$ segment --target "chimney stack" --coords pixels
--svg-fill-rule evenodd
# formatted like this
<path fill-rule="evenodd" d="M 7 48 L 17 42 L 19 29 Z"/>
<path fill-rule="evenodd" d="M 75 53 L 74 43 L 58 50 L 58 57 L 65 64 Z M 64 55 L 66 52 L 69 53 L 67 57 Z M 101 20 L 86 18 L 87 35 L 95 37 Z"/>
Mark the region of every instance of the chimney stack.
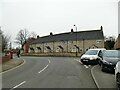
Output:
<path fill-rule="evenodd" d="M 103 30 L 103 27 L 101 25 L 101 30 Z"/>
<path fill-rule="evenodd" d="M 37 35 L 37 39 L 38 38 L 41 36 Z"/>
<path fill-rule="evenodd" d="M 50 31 L 50 35 L 53 35 L 52 31 L 51 33 Z"/>
<path fill-rule="evenodd" d="M 71 31 L 72 32 L 74 32 L 72 28 Z"/>

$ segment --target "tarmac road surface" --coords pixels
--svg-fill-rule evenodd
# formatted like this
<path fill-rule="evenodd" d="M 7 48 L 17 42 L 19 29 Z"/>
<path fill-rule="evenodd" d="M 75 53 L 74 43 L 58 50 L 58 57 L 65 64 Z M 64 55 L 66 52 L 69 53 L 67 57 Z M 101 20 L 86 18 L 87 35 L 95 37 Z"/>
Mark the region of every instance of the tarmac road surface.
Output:
<path fill-rule="evenodd" d="M 3 78 L 3 88 L 9 88 L 12 90 L 16 88 L 97 88 L 95 89 L 99 88 L 97 87 L 95 82 L 91 74 L 91 68 L 94 66 L 87 66 L 83 65 L 76 61 L 77 60 L 79 60 L 79 58 L 71 57 L 21 57 L 25 59 L 25 63 L 21 66 L 20 67 L 5 73 L 4 72 L 2 76 Z"/>

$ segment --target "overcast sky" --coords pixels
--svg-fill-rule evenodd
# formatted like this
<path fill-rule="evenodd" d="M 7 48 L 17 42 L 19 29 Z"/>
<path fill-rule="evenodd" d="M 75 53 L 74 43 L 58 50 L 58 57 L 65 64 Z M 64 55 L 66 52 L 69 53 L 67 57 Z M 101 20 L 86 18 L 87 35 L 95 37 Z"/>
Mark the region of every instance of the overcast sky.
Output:
<path fill-rule="evenodd" d="M 118 0 L 3 0 L 0 5 L 0 10 L 2 14 L 2 19 L 0 23 L 2 27 L 2 29 L 6 34 L 11 35 L 11 41 L 13 42 L 19 30 L 22 29 L 26 28 L 29 32 L 33 31 L 37 33 L 38 35 L 42 36 L 49 35 L 50 32 L 53 32 L 53 34 L 68 32 L 73 28 L 75 31 L 74 23 L 77 27 L 79 32 L 80 31 L 87 30 L 100 29 L 101 24 L 103 27 L 103 31 L 105 36 L 117 36 L 118 34 Z M 0 16 L 1 18 L 1 13 Z"/>

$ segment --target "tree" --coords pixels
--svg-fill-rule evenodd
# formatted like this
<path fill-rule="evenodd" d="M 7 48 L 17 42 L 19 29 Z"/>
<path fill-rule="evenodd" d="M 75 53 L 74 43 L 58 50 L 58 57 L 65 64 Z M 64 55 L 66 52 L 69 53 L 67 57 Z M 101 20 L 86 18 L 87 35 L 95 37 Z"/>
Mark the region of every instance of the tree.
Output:
<path fill-rule="evenodd" d="M 1 31 L 1 26 L 0 28 L 0 40 L 1 38 L 0 42 L 1 40 L 0 44 L 2 45 L 0 48 L 2 47 L 2 51 L 4 51 L 5 48 L 6 50 L 10 39 L 10 36 L 4 34 L 2 30 Z"/>
<path fill-rule="evenodd" d="M 109 36 L 108 38 L 104 38 L 106 39 L 105 42 L 105 48 L 107 49 L 111 49 L 109 50 L 114 49 L 115 39 L 115 37 L 113 36 Z"/>
<path fill-rule="evenodd" d="M 29 36 L 29 38 L 37 38 L 37 34 L 35 32 L 31 32 Z"/>
<path fill-rule="evenodd" d="M 16 43 L 21 45 L 21 49 L 23 49 L 23 46 L 29 35 L 29 33 L 27 29 L 21 29 L 18 33 L 16 39 L 15 43 L 16 41 Z"/>

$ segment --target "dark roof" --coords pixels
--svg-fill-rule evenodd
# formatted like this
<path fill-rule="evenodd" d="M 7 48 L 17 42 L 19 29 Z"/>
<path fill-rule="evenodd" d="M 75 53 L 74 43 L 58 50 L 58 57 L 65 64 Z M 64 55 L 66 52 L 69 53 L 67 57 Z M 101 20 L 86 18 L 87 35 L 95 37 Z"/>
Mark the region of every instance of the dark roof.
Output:
<path fill-rule="evenodd" d="M 82 39 L 87 40 L 93 40 L 98 39 L 96 40 L 100 39 L 104 39 L 103 31 L 101 30 L 88 30 L 90 31 L 85 31 L 73 32 L 61 33 L 59 34 L 49 35 L 41 37 L 40 37 L 31 43 L 33 44 L 46 42 L 61 41 L 65 41 L 70 40 L 68 41 L 76 40 L 76 34 L 77 36 L 77 40 L 84 40 Z"/>
<path fill-rule="evenodd" d="M 28 38 L 27 43 L 32 43 L 35 39 L 36 38 Z"/>
<path fill-rule="evenodd" d="M 34 40 L 35 42 L 35 38 L 28 38 L 24 43 L 23 45 L 27 43 L 31 44 Z"/>

